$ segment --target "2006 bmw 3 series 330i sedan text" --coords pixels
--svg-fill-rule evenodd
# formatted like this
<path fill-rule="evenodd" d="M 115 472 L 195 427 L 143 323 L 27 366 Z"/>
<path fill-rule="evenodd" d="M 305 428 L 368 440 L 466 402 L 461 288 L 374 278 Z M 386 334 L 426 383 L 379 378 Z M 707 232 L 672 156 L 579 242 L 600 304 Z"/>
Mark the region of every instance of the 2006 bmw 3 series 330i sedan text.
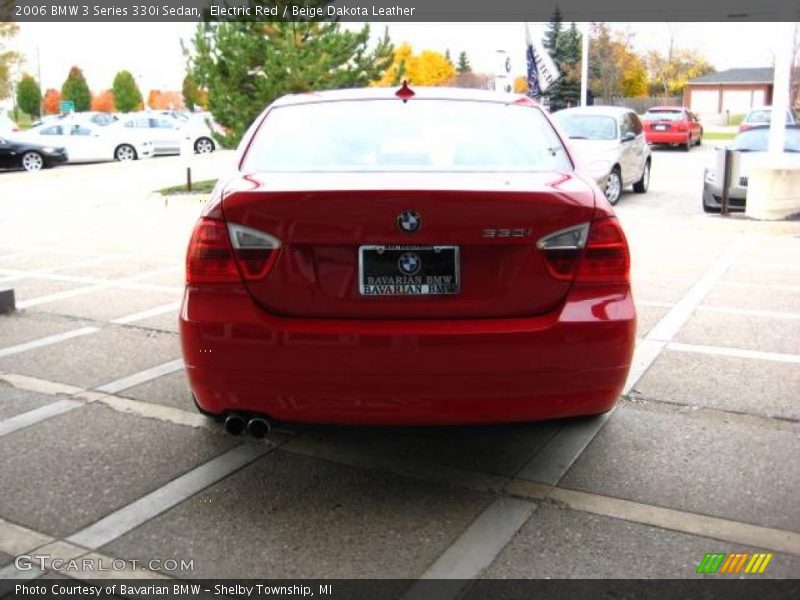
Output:
<path fill-rule="evenodd" d="M 282 421 L 360 424 L 455 424 L 522 421 L 602 413 L 613 407 L 626 379 L 634 346 L 636 316 L 629 283 L 629 251 L 624 233 L 600 189 L 575 163 L 570 151 L 544 111 L 524 96 L 448 88 L 411 90 L 404 85 L 400 90 L 375 88 L 287 96 L 276 101 L 257 118 L 240 145 L 235 174 L 221 180 L 193 232 L 186 260 L 186 288 L 180 319 L 182 348 L 192 391 L 202 412 L 238 419 L 229 430 L 243 430 L 242 419 L 255 416 Z"/>

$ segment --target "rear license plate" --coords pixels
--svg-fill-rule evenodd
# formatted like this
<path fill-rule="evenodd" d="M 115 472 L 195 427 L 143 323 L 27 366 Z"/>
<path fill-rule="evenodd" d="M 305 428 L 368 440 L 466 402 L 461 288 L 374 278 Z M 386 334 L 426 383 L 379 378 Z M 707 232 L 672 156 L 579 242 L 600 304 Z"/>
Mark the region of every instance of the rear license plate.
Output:
<path fill-rule="evenodd" d="M 654 125 L 653 128 L 653 130 L 660 131 L 664 131 L 668 130 L 669 127 L 666 125 Z"/>
<path fill-rule="evenodd" d="M 459 294 L 459 246 L 386 246 L 368 245 L 359 247 L 359 290 L 362 295 L 377 296 L 428 295 Z"/>

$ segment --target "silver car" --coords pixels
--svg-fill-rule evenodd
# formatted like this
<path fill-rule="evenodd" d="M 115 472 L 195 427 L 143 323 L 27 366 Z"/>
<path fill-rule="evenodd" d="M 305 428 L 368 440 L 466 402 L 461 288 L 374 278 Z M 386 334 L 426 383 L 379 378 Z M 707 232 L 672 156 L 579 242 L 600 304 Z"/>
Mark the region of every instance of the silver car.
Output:
<path fill-rule="evenodd" d="M 766 125 L 759 125 L 739 133 L 732 142 L 730 148 L 740 154 L 739 159 L 738 171 L 730 183 L 729 192 L 729 210 L 734 211 L 744 211 L 746 207 L 746 199 L 747 195 L 750 169 L 753 163 L 768 152 L 770 127 Z M 702 202 L 703 210 L 708 213 L 720 212 L 722 204 L 722 185 L 715 166 L 709 166 L 704 170 Z M 800 167 L 800 125 L 790 123 L 786 128 L 784 143 L 784 152 L 789 162 Z"/>
<path fill-rule="evenodd" d="M 627 108 L 603 106 L 569 108 L 556 112 L 553 116 L 562 130 L 570 139 L 571 145 L 587 170 L 604 190 L 608 201 L 613 205 L 618 202 L 625 187 L 632 186 L 636 193 L 645 193 L 649 187 L 650 171 L 652 159 L 650 148 L 645 139 L 641 122 L 635 112 Z"/>

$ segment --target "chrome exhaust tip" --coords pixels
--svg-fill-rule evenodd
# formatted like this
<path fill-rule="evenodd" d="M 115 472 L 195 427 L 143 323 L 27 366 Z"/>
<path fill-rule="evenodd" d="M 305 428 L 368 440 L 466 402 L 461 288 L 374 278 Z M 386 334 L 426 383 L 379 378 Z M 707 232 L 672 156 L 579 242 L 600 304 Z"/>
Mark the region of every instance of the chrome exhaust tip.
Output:
<path fill-rule="evenodd" d="M 244 431 L 246 427 L 246 422 L 240 415 L 233 414 L 226 417 L 224 424 L 225 430 L 232 435 L 241 435 Z"/>
<path fill-rule="evenodd" d="M 247 425 L 247 429 L 252 436 L 256 438 L 262 438 L 269 434 L 271 427 L 268 420 L 260 417 L 255 417 L 250 419 Z"/>

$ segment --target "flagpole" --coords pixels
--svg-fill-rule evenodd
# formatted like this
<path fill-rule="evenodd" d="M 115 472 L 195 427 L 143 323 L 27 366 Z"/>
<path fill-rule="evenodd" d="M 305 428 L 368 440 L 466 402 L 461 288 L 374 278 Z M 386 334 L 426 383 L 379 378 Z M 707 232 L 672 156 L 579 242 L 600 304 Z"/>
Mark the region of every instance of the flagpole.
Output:
<path fill-rule="evenodd" d="M 589 23 L 584 21 L 582 29 L 581 70 L 581 106 L 587 106 L 588 100 L 588 81 L 589 31 Z"/>

